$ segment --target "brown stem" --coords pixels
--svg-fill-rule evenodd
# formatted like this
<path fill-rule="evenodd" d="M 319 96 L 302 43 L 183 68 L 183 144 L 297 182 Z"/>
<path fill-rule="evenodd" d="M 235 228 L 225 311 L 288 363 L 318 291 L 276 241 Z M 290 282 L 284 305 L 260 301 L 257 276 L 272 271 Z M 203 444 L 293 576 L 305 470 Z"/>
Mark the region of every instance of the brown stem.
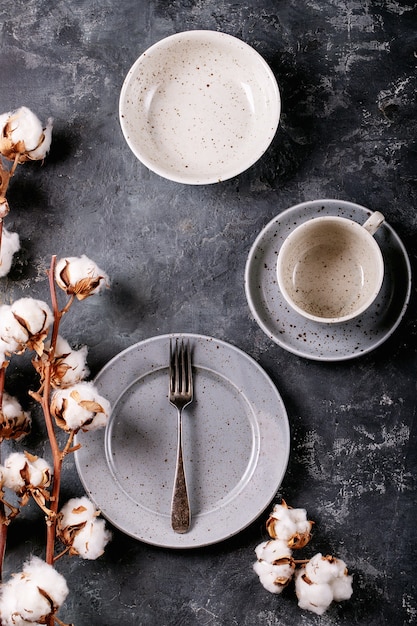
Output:
<path fill-rule="evenodd" d="M 59 559 L 69 552 L 70 548 L 70 546 L 67 546 L 67 547 L 54 557 L 54 562 L 58 561 Z"/>
<path fill-rule="evenodd" d="M 19 161 L 20 155 L 18 152 L 15 156 L 15 158 L 12 166 L 9 173 L 9 178 L 11 178 L 14 174 L 18 164 L 19 164 Z"/>
<path fill-rule="evenodd" d="M 47 525 L 46 560 L 48 564 L 52 565 L 54 560 L 54 551 L 56 531 L 56 515 L 58 511 L 62 464 L 62 457 L 57 440 L 50 409 L 51 375 L 51 361 L 53 357 L 61 317 L 59 313 L 54 282 L 54 270 L 56 259 L 53 255 L 51 262 L 49 273 L 49 281 L 53 311 L 54 318 L 50 354 L 45 367 L 44 375 L 42 399 L 41 404 L 43 412 L 53 459 L 53 482 L 50 508 L 53 514 L 48 518 Z"/>
<path fill-rule="evenodd" d="M 12 174 L 3 166 L 3 162 L 0 162 L 0 196 L 1 198 L 5 198 L 8 187 Z"/>
<path fill-rule="evenodd" d="M 75 436 L 77 432 L 77 430 L 71 430 L 69 434 L 69 436 L 65 446 L 62 451 L 62 457 L 64 460 L 64 457 L 71 453 L 80 448 L 80 444 L 76 444 L 75 446 L 72 446 L 73 441 Z"/>
<path fill-rule="evenodd" d="M 4 390 L 5 382 L 5 374 L 7 365 L 0 368 L 0 410 L 2 407 Z"/>
<path fill-rule="evenodd" d="M 51 261 L 51 265 L 48 273 L 52 307 L 54 316 L 54 320 L 51 338 L 51 347 L 52 351 L 50 357 L 52 359 L 58 335 L 60 322 L 63 316 L 70 308 L 74 300 L 75 296 L 71 295 L 65 307 L 61 310 L 59 308 L 56 292 L 55 277 L 54 278 L 56 261 L 56 256 L 54 255 Z"/>
<path fill-rule="evenodd" d="M 50 411 L 49 396 L 50 398 L 50 363 L 47 363 L 45 369 L 44 390 L 41 403 L 47 430 L 50 445 L 53 459 L 53 483 L 50 508 L 53 514 L 48 520 L 47 527 L 46 562 L 52 566 L 54 557 L 54 551 L 56 528 L 56 515 L 58 511 L 62 463 L 62 456 L 60 452 Z"/>
<path fill-rule="evenodd" d="M 51 262 L 48 274 L 52 308 L 54 319 L 51 338 L 50 350 L 47 362 L 45 366 L 41 405 L 43 411 L 53 458 L 53 480 L 50 509 L 52 514 L 47 521 L 47 531 L 46 562 L 51 565 L 54 563 L 54 549 L 56 534 L 57 515 L 59 507 L 59 500 L 63 459 L 70 449 L 72 442 L 73 434 L 69 436 L 69 440 L 63 452 L 60 451 L 57 440 L 50 409 L 51 375 L 51 366 L 54 355 L 59 329 L 60 322 L 63 315 L 69 308 L 74 298 L 71 298 L 64 309 L 60 310 L 58 304 L 54 276 L 55 272 L 56 256 L 52 256 Z"/>
<path fill-rule="evenodd" d="M 7 539 L 7 529 L 8 531 L 7 517 L 5 511 L 5 506 L 2 501 L 0 504 L 0 583 L 2 580 L 2 576 L 4 559 L 6 547 Z"/>
<path fill-rule="evenodd" d="M 56 292 L 54 276 L 55 271 L 56 259 L 56 255 L 52 256 L 50 268 L 48 273 L 50 293 L 51 295 L 51 301 L 54 319 L 52 332 L 51 339 L 51 347 L 50 360 L 52 359 L 55 348 L 58 335 L 59 327 L 62 315 L 61 311 L 59 309 Z"/>
<path fill-rule="evenodd" d="M 0 504 L 0 583 L 2 580 L 2 576 L 4 559 L 6 547 L 7 539 L 7 528 L 8 530 L 7 518 L 5 510 L 5 506 L 2 501 Z M 5 367 L 1 367 L 0 372 L 0 410 L 2 407 L 3 398 L 5 379 Z M 1 462 L 1 455 L 0 460 Z"/>

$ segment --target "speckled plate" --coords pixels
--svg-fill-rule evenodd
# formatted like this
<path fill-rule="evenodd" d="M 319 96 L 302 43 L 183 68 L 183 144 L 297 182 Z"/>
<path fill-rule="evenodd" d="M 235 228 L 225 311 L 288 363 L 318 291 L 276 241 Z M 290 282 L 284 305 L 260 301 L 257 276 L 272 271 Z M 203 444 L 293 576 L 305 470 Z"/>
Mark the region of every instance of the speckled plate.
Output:
<path fill-rule="evenodd" d="M 305 358 L 326 361 L 341 361 L 360 356 L 371 351 L 383 343 L 395 330 L 403 317 L 409 301 L 411 288 L 411 268 L 407 253 L 400 239 L 388 223 L 384 223 L 375 236 L 381 248 L 385 266 L 385 274 L 380 293 L 370 308 L 358 318 L 341 324 L 323 324 L 307 320 L 289 308 L 278 288 L 276 271 L 277 256 L 283 241 L 293 229 L 305 220 L 322 215 L 339 215 L 363 223 L 372 212 L 366 208 L 350 202 L 330 199 L 305 202 L 287 209 L 269 222 L 256 239 L 249 253 L 245 271 L 245 290 L 250 309 L 256 321 L 267 335 L 284 349 Z"/>
<path fill-rule="evenodd" d="M 110 522 L 125 533 L 150 544 L 173 548 L 190 548 L 215 543 L 234 535 L 255 520 L 271 502 L 283 478 L 288 462 L 290 441 L 287 414 L 279 393 L 267 375 L 253 359 L 235 347 L 213 338 L 192 334 L 178 335 L 174 334 L 155 337 L 133 345 L 115 357 L 101 370 L 95 381 L 100 391 L 112 404 L 112 413 L 107 429 L 83 434 L 76 438 L 83 445 L 76 453 L 76 463 L 79 474 L 87 493 Z M 192 528 L 185 534 L 176 534 L 170 526 L 170 508 L 175 469 L 177 421 L 176 411 L 168 402 L 169 336 L 189 337 L 191 343 L 194 374 L 194 401 L 183 412 L 184 458 L 192 512 Z"/>
<path fill-rule="evenodd" d="M 219 182 L 237 175 L 255 163 L 267 149 L 275 134 L 280 116 L 280 95 L 276 80 L 270 68 L 260 54 L 243 41 L 224 33 L 207 30 L 179 32 L 156 43 L 140 56 L 128 72 L 121 91 L 119 106 L 121 128 L 129 147 L 140 161 L 152 171 L 170 180 L 188 184 L 206 184 Z"/>

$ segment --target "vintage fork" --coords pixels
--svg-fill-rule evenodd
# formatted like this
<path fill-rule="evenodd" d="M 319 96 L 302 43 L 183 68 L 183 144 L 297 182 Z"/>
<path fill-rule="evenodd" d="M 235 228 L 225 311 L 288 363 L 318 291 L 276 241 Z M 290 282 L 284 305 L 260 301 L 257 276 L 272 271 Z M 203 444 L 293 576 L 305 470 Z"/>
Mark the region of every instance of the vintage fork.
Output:
<path fill-rule="evenodd" d="M 180 342 L 176 338 L 174 348 L 170 339 L 169 399 L 170 403 L 177 408 L 178 421 L 177 440 L 177 452 L 176 469 L 172 499 L 171 518 L 171 524 L 174 531 L 178 533 L 185 533 L 190 528 L 191 516 L 183 461 L 182 440 L 182 410 L 193 401 L 193 384 L 190 347 L 189 342 L 184 346 L 184 339 Z"/>

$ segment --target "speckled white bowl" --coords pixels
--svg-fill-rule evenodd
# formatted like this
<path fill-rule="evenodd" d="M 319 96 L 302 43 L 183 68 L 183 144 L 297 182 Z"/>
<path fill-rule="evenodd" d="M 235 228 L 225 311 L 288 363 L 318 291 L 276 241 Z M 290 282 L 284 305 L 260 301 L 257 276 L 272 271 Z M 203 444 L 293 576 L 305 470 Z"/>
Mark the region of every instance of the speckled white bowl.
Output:
<path fill-rule="evenodd" d="M 156 43 L 140 56 L 128 72 L 121 91 L 119 106 L 121 128 L 128 145 L 139 160 L 152 171 L 170 180 L 188 184 L 210 184 L 234 177 L 253 165 L 263 154 L 271 143 L 279 123 L 281 104 L 277 82 L 269 66 L 259 53 L 243 41 L 224 33 L 206 30 L 196 30 L 175 34 Z"/>

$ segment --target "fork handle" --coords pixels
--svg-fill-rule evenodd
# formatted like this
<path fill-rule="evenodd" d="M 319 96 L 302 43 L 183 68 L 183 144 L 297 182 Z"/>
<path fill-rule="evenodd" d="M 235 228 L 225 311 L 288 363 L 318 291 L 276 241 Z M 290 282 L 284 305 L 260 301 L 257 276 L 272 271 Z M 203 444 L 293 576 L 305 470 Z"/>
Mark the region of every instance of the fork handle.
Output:
<path fill-rule="evenodd" d="M 178 432 L 177 455 L 177 461 L 172 500 L 171 517 L 171 524 L 174 531 L 178 533 L 185 533 L 189 528 L 191 519 L 189 502 L 185 477 L 182 448 L 182 426 L 181 411 L 178 411 Z"/>

